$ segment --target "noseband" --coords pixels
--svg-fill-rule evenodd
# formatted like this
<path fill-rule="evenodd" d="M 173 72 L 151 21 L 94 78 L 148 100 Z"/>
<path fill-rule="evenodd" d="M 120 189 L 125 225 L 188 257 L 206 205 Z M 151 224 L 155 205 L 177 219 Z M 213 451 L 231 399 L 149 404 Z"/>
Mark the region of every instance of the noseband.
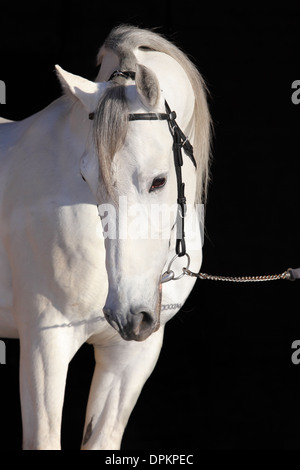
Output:
<path fill-rule="evenodd" d="M 147 120 L 166 120 L 173 139 L 173 153 L 177 182 L 177 200 L 178 208 L 176 226 L 177 224 L 177 234 L 175 252 L 176 250 L 176 256 L 181 257 L 185 255 L 189 258 L 186 252 L 186 248 L 184 228 L 184 221 L 186 214 L 185 184 L 182 180 L 182 165 L 183 167 L 182 148 L 190 159 L 195 167 L 197 167 L 193 152 L 193 147 L 176 122 L 176 112 L 171 110 L 166 100 L 165 102 L 165 113 L 134 113 L 128 115 L 128 121 Z M 112 80 L 115 77 L 120 76 L 125 78 L 135 80 L 135 72 L 131 71 L 120 71 L 118 70 L 113 72 L 108 81 Z M 89 113 L 89 119 L 94 119 L 94 113 Z"/>

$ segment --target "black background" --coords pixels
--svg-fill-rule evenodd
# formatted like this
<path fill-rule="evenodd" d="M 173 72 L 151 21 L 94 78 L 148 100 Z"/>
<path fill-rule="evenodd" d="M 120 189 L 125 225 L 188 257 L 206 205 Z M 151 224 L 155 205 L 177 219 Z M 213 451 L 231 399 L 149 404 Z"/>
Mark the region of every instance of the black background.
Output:
<path fill-rule="evenodd" d="M 7 103 L 0 106 L 0 115 L 12 119 L 22 119 L 44 107 L 61 94 L 53 65 L 57 63 L 67 70 L 91 79 L 96 76 L 95 57 L 100 46 L 112 27 L 122 22 L 144 27 L 155 27 L 189 54 L 206 80 L 211 94 L 209 102 L 214 124 L 212 177 L 207 207 L 203 271 L 217 274 L 250 275 L 283 272 L 288 266 L 300 267 L 299 184 L 299 139 L 300 107 L 291 103 L 292 82 L 300 78 L 299 62 L 300 40 L 300 6 L 291 2 L 266 4 L 189 1 L 174 4 L 168 0 L 146 2 L 53 1 L 49 2 L 2 2 L 0 14 L 0 79 L 6 82 Z M 300 367 L 291 363 L 292 341 L 300 338 L 299 283 L 282 281 L 272 283 L 237 285 L 199 281 L 179 314 L 167 325 L 164 345 L 157 367 L 146 385 L 132 414 L 123 439 L 123 449 L 176 450 L 235 449 L 300 449 Z M 64 410 L 62 440 L 64 449 L 77 449 L 80 445 L 87 396 L 93 368 L 93 348 L 85 345 L 71 362 Z M 6 340 L 8 364 L 0 366 L 0 449 L 17 449 L 21 448 L 21 423 L 18 390 L 18 341 Z"/>

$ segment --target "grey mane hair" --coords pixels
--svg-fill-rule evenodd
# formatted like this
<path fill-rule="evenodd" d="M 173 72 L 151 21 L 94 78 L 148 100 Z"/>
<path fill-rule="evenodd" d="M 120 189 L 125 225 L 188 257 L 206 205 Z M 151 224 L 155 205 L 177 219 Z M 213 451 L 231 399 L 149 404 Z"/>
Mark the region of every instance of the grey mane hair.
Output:
<path fill-rule="evenodd" d="M 94 139 L 99 158 L 101 175 L 105 186 L 110 196 L 115 200 L 115 195 L 111 183 L 111 164 L 113 156 L 123 147 L 127 133 L 128 123 L 128 107 L 125 94 L 125 86 L 119 84 L 114 81 L 110 85 L 105 91 L 98 104 L 94 118 Z"/>
<path fill-rule="evenodd" d="M 111 50 L 119 57 L 119 70 L 127 70 L 136 71 L 136 58 L 134 54 L 135 49 L 152 50 L 167 54 L 179 63 L 185 71 L 193 88 L 195 99 L 194 111 L 192 119 L 193 125 L 188 130 L 189 139 L 194 147 L 194 154 L 197 164 L 197 189 L 195 203 L 202 203 L 206 201 L 209 178 L 211 120 L 207 102 L 207 89 L 203 79 L 193 63 L 181 50 L 158 33 L 128 25 L 122 25 L 113 29 L 100 49 L 97 58 L 97 64 L 100 65 L 107 50 Z M 99 149 L 100 167 L 103 172 L 104 182 L 109 186 L 108 176 L 114 149 L 119 149 L 126 137 L 127 125 L 127 120 L 125 92 L 121 84 L 118 90 L 114 84 L 104 95 L 99 104 L 95 126 L 96 141 Z M 109 78 L 102 75 L 100 70 L 99 79 L 103 81 Z M 105 110 L 105 116 L 99 116 Z M 118 76 L 117 83 L 122 83 Z M 105 129 L 99 129 L 100 124 Z M 187 129 L 182 129 L 184 133 Z"/>

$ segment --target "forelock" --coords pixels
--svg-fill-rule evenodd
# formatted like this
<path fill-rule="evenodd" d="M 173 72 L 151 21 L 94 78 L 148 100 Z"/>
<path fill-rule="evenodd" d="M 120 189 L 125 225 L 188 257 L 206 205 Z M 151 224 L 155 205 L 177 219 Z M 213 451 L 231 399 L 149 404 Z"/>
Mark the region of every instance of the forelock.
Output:
<path fill-rule="evenodd" d="M 127 133 L 128 125 L 128 108 L 125 91 L 125 86 L 112 82 L 104 93 L 99 102 L 94 117 L 94 140 L 98 155 L 101 177 L 106 188 L 111 197 L 114 197 L 114 189 L 111 180 L 111 166 L 114 155 L 123 147 Z"/>

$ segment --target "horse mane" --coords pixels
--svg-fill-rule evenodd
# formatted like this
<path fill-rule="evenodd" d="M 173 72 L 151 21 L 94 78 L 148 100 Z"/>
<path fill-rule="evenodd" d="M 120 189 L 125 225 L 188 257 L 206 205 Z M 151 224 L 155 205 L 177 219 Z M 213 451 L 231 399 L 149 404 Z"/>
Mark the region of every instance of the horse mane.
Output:
<path fill-rule="evenodd" d="M 149 30 L 127 25 L 121 25 L 112 30 L 100 49 L 97 58 L 97 64 L 100 65 L 107 49 L 113 51 L 118 57 L 120 70 L 128 70 L 135 71 L 137 61 L 133 51 L 137 49 L 150 50 L 167 54 L 179 63 L 184 70 L 192 86 L 195 99 L 194 110 L 192 118 L 193 125 L 189 133 L 189 138 L 194 148 L 194 154 L 197 164 L 197 190 L 195 203 L 202 203 L 206 201 L 209 176 L 210 148 L 211 120 L 206 98 L 207 89 L 202 77 L 190 59 L 176 46 L 160 34 Z M 104 181 L 109 191 L 109 180 L 110 162 L 113 156 L 124 144 L 128 126 L 127 116 L 128 110 L 125 95 L 125 82 L 123 77 L 116 77 L 101 98 L 95 114 L 94 129 L 95 140 L 99 155 L 100 165 Z"/>

